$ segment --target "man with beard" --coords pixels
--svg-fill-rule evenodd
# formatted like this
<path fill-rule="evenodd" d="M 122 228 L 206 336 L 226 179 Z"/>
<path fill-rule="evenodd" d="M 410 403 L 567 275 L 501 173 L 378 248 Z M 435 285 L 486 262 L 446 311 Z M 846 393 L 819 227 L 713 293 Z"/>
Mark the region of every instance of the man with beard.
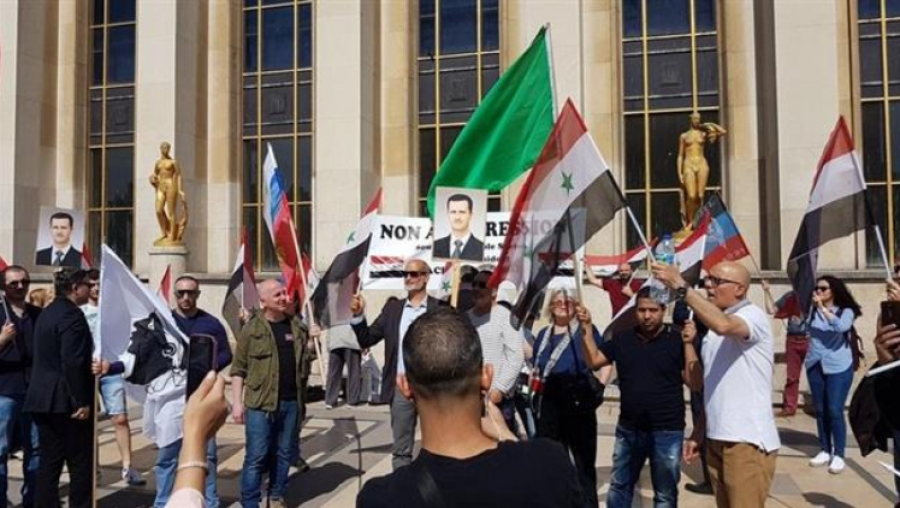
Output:
<path fill-rule="evenodd" d="M 0 273 L 0 288 L 5 294 L 5 304 L 0 306 L 0 503 L 7 503 L 7 462 L 18 430 L 23 447 L 24 457 L 23 461 L 24 481 L 22 488 L 22 507 L 29 508 L 34 506 L 35 480 L 39 464 L 39 448 L 36 428 L 30 415 L 22 413 L 22 408 L 29 380 L 34 331 L 41 309 L 25 302 L 30 283 L 29 273 L 21 266 L 11 265 Z"/>
<path fill-rule="evenodd" d="M 393 437 L 392 453 L 393 457 L 392 464 L 395 470 L 411 462 L 416 428 L 417 413 L 415 405 L 395 389 L 397 375 L 406 373 L 401 352 L 403 338 L 412 323 L 420 316 L 442 304 L 440 301 L 427 295 L 426 289 L 429 276 L 429 267 L 423 260 L 413 259 L 407 262 L 404 268 L 404 286 L 407 292 L 407 298 L 390 301 L 384 305 L 380 314 L 370 326 L 367 322 L 364 313 L 366 303 L 360 294 L 355 295 L 351 303 L 351 308 L 354 318 L 351 323 L 361 348 L 369 348 L 385 339 L 385 359 L 380 402 L 391 404 L 391 421 Z"/>
<path fill-rule="evenodd" d="M 589 283 L 604 290 L 609 294 L 610 302 L 612 309 L 612 315 L 616 316 L 619 312 L 637 292 L 644 283 L 643 279 L 634 278 L 634 273 L 632 267 L 629 263 L 622 263 L 619 267 L 617 272 L 610 277 L 598 278 L 592 271 L 589 266 L 585 265 L 585 273 Z"/>

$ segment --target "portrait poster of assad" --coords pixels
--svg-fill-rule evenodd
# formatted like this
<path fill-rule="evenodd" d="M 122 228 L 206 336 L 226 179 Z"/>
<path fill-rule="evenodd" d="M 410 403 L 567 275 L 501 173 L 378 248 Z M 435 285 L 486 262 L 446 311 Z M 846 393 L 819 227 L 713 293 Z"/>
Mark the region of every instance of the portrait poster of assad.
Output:
<path fill-rule="evenodd" d="M 35 264 L 39 266 L 47 266 L 58 267 L 62 266 L 78 268 L 82 266 L 82 254 L 81 249 L 84 244 L 84 232 L 85 228 L 84 213 L 76 210 L 52 207 L 41 207 L 37 232 L 37 242 L 35 254 Z"/>
<path fill-rule="evenodd" d="M 487 208 L 487 190 L 446 187 L 437 187 L 435 208 L 432 257 L 436 259 L 450 260 L 455 259 L 478 263 L 484 260 L 484 244 Z"/>

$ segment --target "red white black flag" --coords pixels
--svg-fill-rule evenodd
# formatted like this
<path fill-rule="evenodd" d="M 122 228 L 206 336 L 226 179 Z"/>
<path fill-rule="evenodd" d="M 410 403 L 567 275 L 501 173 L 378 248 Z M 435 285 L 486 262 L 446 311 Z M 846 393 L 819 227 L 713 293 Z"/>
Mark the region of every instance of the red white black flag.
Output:
<path fill-rule="evenodd" d="M 248 245 L 246 230 L 242 236 L 242 241 L 228 285 L 222 309 L 222 315 L 234 334 L 238 336 L 242 326 L 240 317 L 241 309 L 249 310 L 258 306 L 259 302 L 251 252 Z"/>
<path fill-rule="evenodd" d="M 848 127 L 841 116 L 831 134 L 817 168 L 808 206 L 787 263 L 787 273 L 799 301 L 800 309 L 807 310 L 810 306 L 817 273 L 818 249 L 829 241 L 849 235 L 866 227 L 867 223 L 865 184 L 860 165 Z"/>
<path fill-rule="evenodd" d="M 612 220 L 615 214 L 627 205 L 609 168 L 588 132 L 584 122 L 571 101 L 567 101 L 539 158 L 521 190 L 511 215 L 509 229 L 499 261 L 491 280 L 491 287 L 497 287 L 504 279 L 512 282 L 518 290 L 519 296 L 512 311 L 512 324 L 518 327 L 543 291 L 565 261 L 596 233 Z"/>
<path fill-rule="evenodd" d="M 382 191 L 380 187 L 375 196 L 363 212 L 362 217 L 348 238 L 345 245 L 335 257 L 316 287 L 311 299 L 316 322 L 320 327 L 325 328 L 348 323 L 352 318 L 349 309 L 350 299 L 357 290 L 359 278 L 359 270 L 367 257 L 373 229 L 381 202 Z"/>

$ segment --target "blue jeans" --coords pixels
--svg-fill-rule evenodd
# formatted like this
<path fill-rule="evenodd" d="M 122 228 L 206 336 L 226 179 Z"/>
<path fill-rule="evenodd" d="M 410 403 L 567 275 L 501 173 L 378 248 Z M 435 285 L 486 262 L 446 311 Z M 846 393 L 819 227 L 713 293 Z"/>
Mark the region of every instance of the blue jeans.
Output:
<path fill-rule="evenodd" d="M 159 449 L 157 461 L 154 470 L 157 493 L 154 502 L 154 508 L 164 508 L 173 491 L 175 480 L 178 459 L 182 445 L 182 439 Z M 218 464 L 217 447 L 215 437 L 207 443 L 207 461 L 209 470 L 207 476 L 205 497 L 208 508 L 219 508 L 219 499 L 217 491 L 217 478 L 216 473 Z"/>
<path fill-rule="evenodd" d="M 607 507 L 612 508 L 631 508 L 634 490 L 644 464 L 649 457 L 652 483 L 654 490 L 654 508 L 673 508 L 677 505 L 683 437 L 683 431 L 633 431 L 617 425 L 610 487 L 607 498 Z"/>
<path fill-rule="evenodd" d="M 819 442 L 821 449 L 829 453 L 843 458 L 845 454 L 846 440 L 846 424 L 844 418 L 844 407 L 852 382 L 853 377 L 852 366 L 843 372 L 834 374 L 825 374 L 822 369 L 821 363 L 818 363 L 807 369 L 807 375 L 815 409 Z"/>
<path fill-rule="evenodd" d="M 268 495 L 270 499 L 283 499 L 286 489 L 289 470 L 298 430 L 298 403 L 295 401 L 281 400 L 275 412 L 267 412 L 248 408 L 245 413 L 245 431 L 246 449 L 241 480 L 241 504 L 243 508 L 258 508 L 261 498 L 262 478 L 265 471 L 269 472 L 269 482 Z"/>
<path fill-rule="evenodd" d="M 24 457 L 24 481 L 21 492 L 24 507 L 29 508 L 34 505 L 35 482 L 40 460 L 40 455 L 37 426 L 33 422 L 31 416 L 21 412 L 24 397 L 14 397 L 0 396 L 0 503 L 5 504 L 7 500 L 8 474 L 7 463 L 12 446 L 15 441 L 14 434 L 17 429 L 21 432 L 20 441 L 23 447 Z"/>

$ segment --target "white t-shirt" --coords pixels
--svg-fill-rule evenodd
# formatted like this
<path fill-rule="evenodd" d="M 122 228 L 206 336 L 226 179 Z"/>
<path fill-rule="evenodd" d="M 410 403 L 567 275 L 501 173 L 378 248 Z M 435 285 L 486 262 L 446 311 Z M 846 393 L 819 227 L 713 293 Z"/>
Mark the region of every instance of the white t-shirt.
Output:
<path fill-rule="evenodd" d="M 746 300 L 726 310 L 725 314 L 734 315 L 744 320 L 750 332 L 750 337 L 722 336 L 710 330 L 702 342 L 702 354 L 704 365 L 704 393 L 707 423 L 707 437 L 720 441 L 753 444 L 769 452 L 776 450 L 781 446 L 772 410 L 771 399 L 774 364 L 774 341 L 768 317 L 761 308 Z"/>

